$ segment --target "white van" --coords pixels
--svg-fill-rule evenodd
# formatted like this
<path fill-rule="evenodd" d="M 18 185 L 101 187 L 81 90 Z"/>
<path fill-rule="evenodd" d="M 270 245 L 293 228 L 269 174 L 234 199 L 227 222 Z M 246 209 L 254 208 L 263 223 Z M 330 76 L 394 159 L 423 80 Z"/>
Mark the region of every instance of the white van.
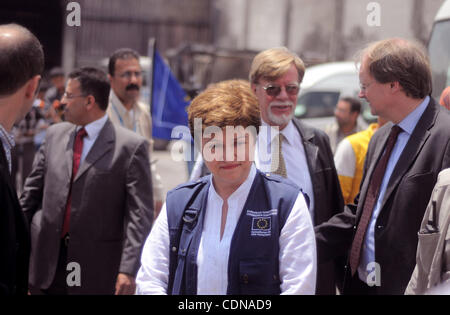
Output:
<path fill-rule="evenodd" d="M 366 101 L 358 98 L 359 88 L 359 79 L 357 65 L 352 61 L 346 61 L 342 62 L 335 62 L 325 63 L 309 67 L 306 69 L 304 78 L 302 82 L 295 112 L 295 117 L 299 118 L 303 121 L 317 128 L 324 129 L 326 125 L 334 122 L 334 109 L 339 99 L 343 97 L 353 97 L 359 99 L 362 104 L 362 114 L 359 118 L 368 122 L 376 120 L 374 116 L 370 114 L 370 108 Z"/>
<path fill-rule="evenodd" d="M 450 86 L 450 0 L 446 0 L 440 8 L 435 18 L 433 27 L 428 44 L 428 49 L 432 71 L 433 81 L 433 89 L 432 96 L 439 102 L 440 95 L 445 87 Z"/>

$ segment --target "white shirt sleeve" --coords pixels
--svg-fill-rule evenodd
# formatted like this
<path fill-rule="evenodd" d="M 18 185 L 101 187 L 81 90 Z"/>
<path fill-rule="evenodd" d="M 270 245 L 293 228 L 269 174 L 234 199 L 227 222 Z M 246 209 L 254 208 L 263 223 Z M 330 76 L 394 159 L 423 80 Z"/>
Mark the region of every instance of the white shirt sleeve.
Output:
<path fill-rule="evenodd" d="M 166 203 L 164 203 L 160 213 L 146 241 L 142 252 L 141 261 L 141 265 L 136 278 L 136 286 L 137 284 L 136 294 L 166 295 L 168 286 L 170 243 L 167 216 Z"/>
<path fill-rule="evenodd" d="M 356 157 L 353 149 L 351 143 L 347 139 L 343 139 L 339 144 L 334 155 L 334 160 L 337 172 L 337 174 L 342 176 L 353 177 L 355 176 L 356 162 Z"/>
<path fill-rule="evenodd" d="M 280 234 L 280 248 L 279 259 L 281 286 L 281 294 L 301 294 L 310 295 L 315 294 L 316 284 L 317 263 L 315 233 L 312 222 L 303 194 L 300 192 Z"/>

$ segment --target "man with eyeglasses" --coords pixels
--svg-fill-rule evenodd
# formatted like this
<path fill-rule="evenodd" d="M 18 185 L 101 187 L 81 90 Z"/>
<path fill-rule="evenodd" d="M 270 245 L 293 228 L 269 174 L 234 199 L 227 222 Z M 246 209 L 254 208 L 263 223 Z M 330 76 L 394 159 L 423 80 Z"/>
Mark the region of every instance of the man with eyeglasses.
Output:
<path fill-rule="evenodd" d="M 61 103 L 63 107 L 66 121 L 49 127 L 44 141 L 35 157 L 32 171 L 26 181 L 20 202 L 31 229 L 30 290 L 31 294 L 63 295 L 68 294 L 135 294 L 135 277 L 139 267 L 142 247 L 151 227 L 153 210 L 148 152 L 148 142 L 142 137 L 126 129 L 111 123 L 106 114 L 110 89 L 106 73 L 96 68 L 82 68 L 71 71 Z"/>
<path fill-rule="evenodd" d="M 44 55 L 42 47 L 38 39 L 28 29 L 16 24 L 0 25 L 0 172 L 0 296 L 7 295 L 26 295 L 28 290 L 28 269 L 30 248 L 29 233 L 17 196 L 16 190 L 12 183 L 11 174 L 12 166 L 11 151 L 15 144 L 11 131 L 14 123 L 19 122 L 31 108 L 39 89 L 39 83 L 44 67 Z"/>
<path fill-rule="evenodd" d="M 297 55 L 284 47 L 265 50 L 256 55 L 252 63 L 249 76 L 251 86 L 258 100 L 261 112 L 263 130 L 259 135 L 255 160 L 256 165 L 261 171 L 278 173 L 296 183 L 309 198 L 309 209 L 314 226 L 326 221 L 334 215 L 341 212 L 343 207 L 343 200 L 339 183 L 328 138 L 324 132 L 309 126 L 294 117 L 294 113 L 297 102 L 298 93 L 305 69 L 303 62 Z M 316 294 L 335 294 L 334 263 L 318 264 Z M 274 147 L 273 143 L 281 147 L 280 156 L 264 156 L 263 151 L 269 151 L 269 147 Z M 284 164 L 281 174 L 278 167 L 274 172 L 273 166 L 274 158 L 278 160 L 278 164 Z M 268 126 L 278 128 L 279 132 L 270 128 Z M 264 130 L 273 130 L 265 133 Z"/>
<path fill-rule="evenodd" d="M 157 216 L 162 206 L 163 200 L 163 189 L 160 175 L 158 174 L 155 161 L 151 161 L 153 149 L 152 130 L 152 123 L 149 106 L 140 100 L 140 92 L 143 82 L 143 74 L 139 61 L 140 55 L 135 51 L 128 48 L 122 48 L 115 51 L 110 57 L 108 66 L 109 78 L 111 85 L 111 89 L 107 113 L 112 122 L 130 130 L 146 138 L 149 143 L 150 166 L 152 175 L 153 193 L 155 216 Z"/>
<path fill-rule="evenodd" d="M 324 261 L 345 253 L 348 255 L 348 263 L 345 269 L 345 283 L 343 294 L 403 294 L 413 273 L 416 261 L 416 250 L 419 238 L 426 242 L 434 242 L 435 229 L 421 230 L 420 226 L 435 183 L 441 170 L 450 167 L 450 114 L 430 97 L 432 89 L 431 69 L 426 51 L 420 44 L 400 38 L 392 38 L 371 43 L 360 52 L 360 65 L 359 76 L 361 87 L 359 97 L 364 98 L 368 101 L 372 114 L 382 117 L 389 122 L 383 125 L 372 137 L 367 151 L 360 193 L 355 199 L 355 204 L 348 204 L 342 213 L 316 228 L 316 235 L 319 260 Z"/>

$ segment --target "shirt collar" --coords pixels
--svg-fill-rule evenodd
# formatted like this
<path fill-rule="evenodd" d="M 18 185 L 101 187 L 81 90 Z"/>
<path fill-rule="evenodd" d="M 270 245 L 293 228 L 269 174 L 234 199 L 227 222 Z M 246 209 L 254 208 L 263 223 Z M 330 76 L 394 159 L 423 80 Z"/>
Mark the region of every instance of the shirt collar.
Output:
<path fill-rule="evenodd" d="M 104 116 L 84 126 L 85 129 L 87 133 L 87 138 L 90 139 L 95 139 L 98 135 L 106 122 L 108 117 L 106 113 Z M 81 126 L 77 126 L 76 130 L 78 131 L 78 130 L 82 128 Z"/>
<path fill-rule="evenodd" d="M 407 116 L 397 125 L 402 128 L 402 130 L 406 132 L 410 135 L 411 135 L 415 128 L 418 122 L 426 108 L 430 100 L 430 96 L 426 96 L 422 103 L 421 103 Z"/>
<path fill-rule="evenodd" d="M 117 110 L 120 116 L 123 117 L 129 113 L 129 112 L 112 89 L 111 89 L 110 93 L 110 97 L 111 103 Z M 137 106 L 136 107 L 136 102 L 133 106 L 132 110 L 135 110 Z"/>
<path fill-rule="evenodd" d="M 281 132 L 285 138 L 287 142 L 291 144 L 294 143 L 295 136 L 297 131 L 292 120 L 290 120 L 286 127 L 282 130 L 280 132 L 279 128 L 273 128 L 275 127 L 269 125 L 261 119 L 261 125 L 262 127 L 258 136 L 262 138 L 261 140 L 269 146 L 275 137 Z"/>
<path fill-rule="evenodd" d="M 12 132 L 7 132 L 1 124 L 0 125 L 0 137 L 4 147 L 9 149 L 10 151 L 15 145 L 14 137 Z"/>
<path fill-rule="evenodd" d="M 253 162 L 249 174 L 244 182 L 229 196 L 228 201 L 227 199 L 228 203 L 235 201 L 233 200 L 238 200 L 242 197 L 247 196 L 249 192 L 256 174 L 256 168 Z M 214 187 L 213 181 L 212 180 L 213 176 L 211 173 L 210 178 L 210 182 L 209 195 L 215 199 L 221 200 L 223 199 L 219 196 Z"/>

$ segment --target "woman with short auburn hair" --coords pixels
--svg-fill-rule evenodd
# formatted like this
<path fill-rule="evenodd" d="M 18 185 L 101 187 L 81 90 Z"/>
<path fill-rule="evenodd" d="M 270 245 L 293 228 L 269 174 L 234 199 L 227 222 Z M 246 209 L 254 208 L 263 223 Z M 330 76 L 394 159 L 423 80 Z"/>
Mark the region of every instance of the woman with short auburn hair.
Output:
<path fill-rule="evenodd" d="M 316 278 L 316 254 L 314 230 L 304 196 L 297 186 L 281 176 L 262 173 L 256 169 L 252 160 L 257 130 L 261 124 L 258 103 L 247 82 L 240 80 L 229 80 L 213 85 L 195 98 L 188 109 L 190 129 L 193 135 L 203 135 L 195 141 L 200 145 L 205 163 L 212 174 L 195 181 L 180 185 L 167 194 L 166 202 L 145 244 L 141 260 L 142 264 L 137 277 L 137 294 L 197 294 L 201 295 L 244 294 L 264 295 L 283 294 L 314 294 Z"/>

